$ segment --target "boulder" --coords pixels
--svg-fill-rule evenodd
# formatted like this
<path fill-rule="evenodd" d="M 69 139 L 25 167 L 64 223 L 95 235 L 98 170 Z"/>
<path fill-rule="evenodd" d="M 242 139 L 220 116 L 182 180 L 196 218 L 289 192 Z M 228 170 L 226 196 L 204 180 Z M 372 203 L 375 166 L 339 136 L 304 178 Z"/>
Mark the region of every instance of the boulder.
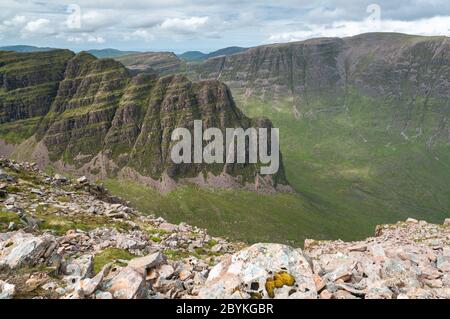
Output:
<path fill-rule="evenodd" d="M 166 279 L 171 277 L 174 273 L 174 268 L 170 265 L 166 264 L 162 264 L 155 270 L 157 271 L 160 278 Z"/>
<path fill-rule="evenodd" d="M 227 257 L 210 271 L 204 287 L 199 290 L 199 298 L 276 298 L 278 294 L 283 294 L 287 288 L 282 288 L 286 286 L 289 287 L 289 292 L 286 297 L 297 292 L 302 293 L 311 293 L 307 296 L 312 296 L 317 297 L 317 293 L 313 277 L 313 273 L 310 265 L 300 249 L 295 249 L 286 245 L 276 244 L 266 244 L 258 243 Z"/>
<path fill-rule="evenodd" d="M 0 299 L 10 299 L 14 296 L 15 290 L 15 286 L 11 284 L 8 284 L 8 283 L 1 280 L 0 281 Z"/>
<path fill-rule="evenodd" d="M 84 184 L 88 182 L 88 180 L 86 176 L 83 176 L 79 178 L 76 180 L 79 184 Z"/>
<path fill-rule="evenodd" d="M 95 295 L 95 299 L 113 299 L 113 297 L 111 293 L 109 292 L 97 291 Z"/>
<path fill-rule="evenodd" d="M 53 183 L 57 186 L 64 183 L 68 182 L 68 179 L 65 177 L 59 174 L 55 174 L 53 178 Z"/>
<path fill-rule="evenodd" d="M 159 252 L 156 252 L 156 253 L 143 257 L 132 259 L 127 266 L 134 269 L 146 277 L 148 270 L 152 269 L 168 262 L 166 256 Z"/>
<path fill-rule="evenodd" d="M 93 272 L 93 256 L 89 254 L 87 254 L 79 257 L 71 261 L 70 262 L 66 267 L 66 272 L 69 276 L 70 277 L 74 277 L 78 279 L 82 279 L 87 278 L 92 276 Z"/>
<path fill-rule="evenodd" d="M 178 226 L 170 223 L 164 222 L 160 224 L 158 228 L 164 231 L 168 232 L 172 232 L 177 231 Z"/>
<path fill-rule="evenodd" d="M 442 271 L 443 273 L 450 274 L 450 256 L 438 256 L 437 259 L 436 264 L 438 269 Z"/>
<path fill-rule="evenodd" d="M 111 267 L 111 264 L 106 264 L 103 268 L 95 277 L 82 279 L 77 285 L 75 289 L 77 290 L 81 290 L 83 295 L 88 296 L 92 295 L 97 289 L 101 283 L 105 276 L 109 271 Z"/>
<path fill-rule="evenodd" d="M 147 292 L 147 285 L 145 281 L 145 278 L 142 273 L 131 267 L 125 267 L 114 277 L 110 281 L 107 285 L 107 289 L 112 295 L 116 299 L 140 299 L 145 297 Z"/>
<path fill-rule="evenodd" d="M 0 167 L 0 181 L 7 181 L 5 182 L 15 183 L 15 181 L 14 177 L 13 177 L 8 174 L 3 170 Z"/>
<path fill-rule="evenodd" d="M 22 231 L 9 233 L 9 239 L 0 242 L 0 268 L 5 267 L 12 269 L 15 269 L 24 266 L 33 266 L 46 263 L 55 253 L 57 245 L 55 237 L 47 234 L 39 236 L 38 237 Z"/>
<path fill-rule="evenodd" d="M 42 189 L 32 188 L 31 191 L 32 194 L 37 194 L 35 195 L 43 196 L 45 195 L 44 191 L 40 190 Z"/>

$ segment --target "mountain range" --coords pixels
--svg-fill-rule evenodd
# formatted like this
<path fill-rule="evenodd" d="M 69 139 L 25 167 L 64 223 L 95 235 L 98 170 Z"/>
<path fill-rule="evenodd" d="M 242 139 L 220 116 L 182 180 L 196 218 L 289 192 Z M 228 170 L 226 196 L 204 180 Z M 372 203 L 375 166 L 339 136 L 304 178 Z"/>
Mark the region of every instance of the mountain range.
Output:
<path fill-rule="evenodd" d="M 411 214 L 418 218 L 439 221 L 450 214 L 450 39 L 446 37 L 427 37 L 390 33 L 370 33 L 347 38 L 327 38 L 256 47 L 235 55 L 210 59 L 190 70 L 191 79 L 215 79 L 225 82 L 230 88 L 237 103 L 248 116 L 268 116 L 280 130 L 282 150 L 284 155 L 287 176 L 292 186 L 310 200 L 322 212 L 331 210 L 357 224 L 372 223 L 377 220 L 391 220 Z"/>
<path fill-rule="evenodd" d="M 248 241 L 302 242 L 305 237 L 356 239 L 368 235 L 375 225 L 412 217 L 440 223 L 450 212 L 450 39 L 446 37 L 428 37 L 390 33 L 370 33 L 346 38 L 323 38 L 289 43 L 258 46 L 228 55 L 197 59 L 193 53 L 184 60 L 171 53 L 148 53 L 127 55 L 110 60 L 98 60 L 89 55 L 60 51 L 52 57 L 52 72 L 44 72 L 49 66 L 39 64 L 42 57 L 14 64 L 4 64 L 21 57 L 3 53 L 0 62 L 3 81 L 0 85 L 0 135 L 5 143 L 2 148 L 17 157 L 26 158 L 30 149 L 45 141 L 51 163 L 65 163 L 64 168 L 89 168 L 108 177 L 117 176 L 131 168 L 140 174 L 125 174 L 142 183 L 141 175 L 156 180 L 161 172 L 171 170 L 165 161 L 158 160 L 154 172 L 142 171 L 143 154 L 152 154 L 164 143 L 148 148 L 147 120 L 158 124 L 151 127 L 166 127 L 161 114 L 151 114 L 148 107 L 161 91 L 166 93 L 162 110 L 194 100 L 194 104 L 202 105 L 204 90 L 211 90 L 222 106 L 220 113 L 239 108 L 239 116 L 230 120 L 237 124 L 248 122 L 252 118 L 267 117 L 279 129 L 285 170 L 268 185 L 289 184 L 296 193 L 269 195 L 235 190 L 213 191 L 187 186 L 162 196 L 136 183 L 111 178 L 106 181 L 109 188 L 125 197 L 142 210 L 155 211 L 174 221 L 185 221 L 207 228 L 214 233 Z M 230 176 L 255 176 L 255 170 L 244 170 Z M 96 155 L 104 163 L 114 162 L 108 167 L 92 165 Z M 199 168 L 179 175 L 191 177 L 199 172 Z M 144 104 L 145 116 L 134 111 Z M 14 149 L 10 144 L 23 144 Z M 169 109 L 170 114 L 181 113 Z"/>
<path fill-rule="evenodd" d="M 113 58 L 118 61 L 131 70 L 136 73 L 142 72 L 151 73 L 162 75 L 174 74 L 183 72 L 185 66 L 185 62 L 179 59 L 174 53 L 170 52 L 147 52 L 143 53 L 139 53 L 127 55 Z"/>
<path fill-rule="evenodd" d="M 54 50 L 54 48 L 46 47 L 40 47 L 25 45 L 13 45 L 9 46 L 2 46 L 0 47 L 0 51 L 5 51 L 24 52 L 38 52 Z"/>
<path fill-rule="evenodd" d="M 170 151 L 172 146 L 171 133 L 177 126 L 193 130 L 193 120 L 199 119 L 208 127 L 218 127 L 224 131 L 228 127 L 272 127 L 268 119 L 258 118 L 253 120 L 245 116 L 236 106 L 226 85 L 214 80 L 193 83 L 181 74 L 162 77 L 144 73 L 134 76 L 120 63 L 111 59 L 97 59 L 93 55 L 83 52 L 76 54 L 67 50 L 54 50 L 49 52 L 26 53 L 0 52 L 0 130 L 2 154 L 37 161 L 42 168 L 51 165 L 62 171 L 74 172 L 98 178 L 117 176 L 130 178 L 165 191 L 172 189 L 181 180 L 210 187 L 244 187 L 256 190 L 273 191 L 287 184 L 282 168 L 277 175 L 261 177 L 257 164 L 176 164 L 171 160 Z"/>
<path fill-rule="evenodd" d="M 221 49 L 208 53 L 207 54 L 199 51 L 188 51 L 182 54 L 178 55 L 179 58 L 186 61 L 202 61 L 206 60 L 210 58 L 221 56 L 226 56 L 245 51 L 247 49 L 242 47 L 232 46 L 234 47 L 229 47 Z"/>
<path fill-rule="evenodd" d="M 177 56 L 182 60 L 191 62 L 192 61 L 201 61 L 205 60 L 209 58 L 220 56 L 225 56 L 241 52 L 246 50 L 246 48 L 234 46 L 220 49 L 209 53 L 205 53 L 198 51 L 188 51 L 178 55 Z M 123 56 L 127 55 L 152 54 L 156 54 L 160 53 L 164 54 L 166 52 L 148 52 L 138 51 L 120 50 L 112 48 L 107 48 L 103 49 L 95 49 L 87 50 L 86 52 L 91 54 L 98 58 L 114 58 Z M 37 52 L 54 50 L 57 48 L 45 47 L 41 47 L 26 45 L 12 45 L 10 46 L 4 46 L 0 47 L 0 51 L 29 52 Z M 167 52 L 168 54 L 172 54 L 171 52 Z"/>
<path fill-rule="evenodd" d="M 111 48 L 107 48 L 105 49 L 98 49 L 88 50 L 85 52 L 89 53 L 98 58 L 113 58 L 131 54 L 137 54 L 142 52 L 136 51 L 124 51 Z"/>

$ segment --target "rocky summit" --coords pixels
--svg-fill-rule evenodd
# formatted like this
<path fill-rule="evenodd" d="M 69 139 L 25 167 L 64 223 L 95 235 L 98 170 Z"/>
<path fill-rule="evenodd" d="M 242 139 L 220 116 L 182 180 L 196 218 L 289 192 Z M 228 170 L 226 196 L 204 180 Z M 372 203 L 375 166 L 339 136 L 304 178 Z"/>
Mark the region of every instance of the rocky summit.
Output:
<path fill-rule="evenodd" d="M 85 177 L 74 179 L 58 174 L 51 176 L 38 169 L 37 164 L 0 159 L 0 298 L 130 299 L 135 298 L 251 298 L 259 299 L 278 298 L 338 299 L 377 298 L 450 298 L 450 220 L 446 219 L 441 226 L 410 218 L 397 224 L 377 226 L 374 237 L 356 242 L 306 240 L 303 249 L 274 243 L 260 243 L 249 246 L 210 236 L 205 230 L 182 223 L 175 225 L 149 212 L 139 212 L 117 197 L 111 196 L 103 185 L 91 182 Z"/>

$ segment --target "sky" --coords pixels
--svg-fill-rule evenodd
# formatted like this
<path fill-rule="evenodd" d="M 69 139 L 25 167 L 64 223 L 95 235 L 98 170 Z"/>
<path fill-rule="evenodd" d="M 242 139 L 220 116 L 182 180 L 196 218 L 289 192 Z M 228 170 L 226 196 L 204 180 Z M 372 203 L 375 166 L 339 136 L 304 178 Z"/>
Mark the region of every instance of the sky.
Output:
<path fill-rule="evenodd" d="M 351 0 L 296 0 L 260 1 L 230 0 L 84 0 L 79 1 L 71 0 L 0 0 L 0 46 L 23 44 L 50 47 L 68 48 L 77 51 L 89 49 L 114 48 L 124 50 L 155 51 L 172 51 L 176 53 L 193 50 L 208 52 L 230 46 L 250 47 L 264 44 L 295 41 L 318 37 L 345 37 L 367 32 L 398 32 L 425 35 L 443 35 L 450 36 L 450 0 L 381 0 L 377 1 Z"/>

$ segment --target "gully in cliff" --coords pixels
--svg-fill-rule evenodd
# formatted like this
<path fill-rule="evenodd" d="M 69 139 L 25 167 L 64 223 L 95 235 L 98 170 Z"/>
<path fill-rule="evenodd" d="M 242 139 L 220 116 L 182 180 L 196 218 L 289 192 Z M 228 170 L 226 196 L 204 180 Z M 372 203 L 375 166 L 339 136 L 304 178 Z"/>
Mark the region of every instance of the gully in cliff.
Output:
<path fill-rule="evenodd" d="M 194 131 L 193 142 L 191 132 L 186 128 L 176 128 L 172 133 L 171 140 L 176 142 L 171 149 L 171 158 L 173 162 L 177 164 L 184 163 L 204 163 L 208 164 L 217 163 L 252 163 L 269 164 L 260 168 L 261 174 L 276 174 L 279 168 L 279 128 L 270 128 L 270 140 L 268 140 L 268 128 L 255 128 L 251 127 L 244 130 L 244 128 L 226 128 L 226 137 L 225 142 L 222 131 L 218 128 L 210 127 L 203 131 L 202 120 L 194 120 Z"/>

